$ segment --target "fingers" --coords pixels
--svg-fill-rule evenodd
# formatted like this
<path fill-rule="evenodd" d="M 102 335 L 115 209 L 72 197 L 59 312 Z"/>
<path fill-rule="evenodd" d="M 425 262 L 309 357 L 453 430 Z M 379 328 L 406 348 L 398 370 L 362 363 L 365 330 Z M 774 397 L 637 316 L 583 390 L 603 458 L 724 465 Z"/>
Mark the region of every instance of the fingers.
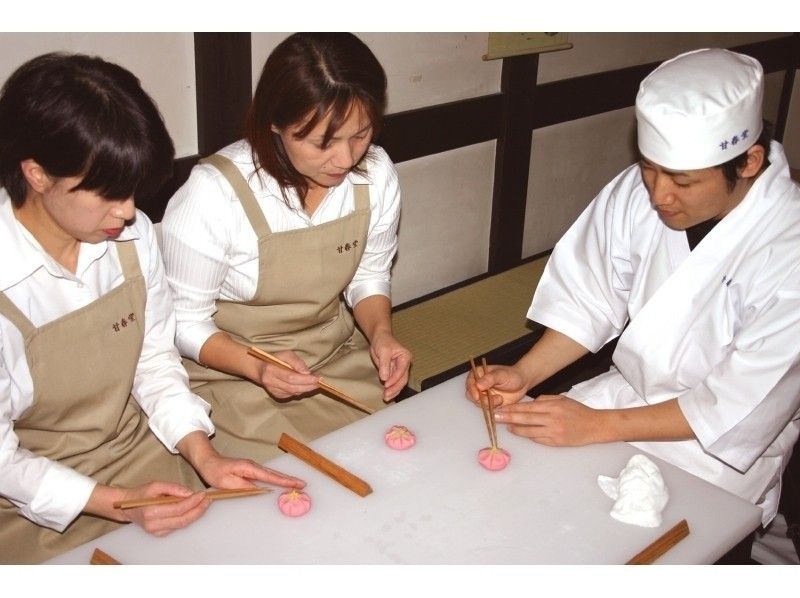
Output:
<path fill-rule="evenodd" d="M 266 364 L 262 378 L 263 385 L 271 394 L 277 398 L 283 399 L 317 390 L 319 381 L 318 377 L 308 374 L 303 374 L 292 372 L 271 364 Z"/>
<path fill-rule="evenodd" d="M 405 351 L 400 354 L 395 356 L 390 362 L 390 375 L 384 382 L 384 401 L 390 401 L 396 397 L 408 383 L 409 369 L 411 362 L 411 354 Z"/>
<path fill-rule="evenodd" d="M 137 522 L 147 532 L 158 537 L 162 537 L 177 529 L 185 527 L 200 518 L 208 508 L 210 501 L 203 492 L 197 492 L 177 503 L 144 507 L 136 510 L 141 512 Z"/>
<path fill-rule="evenodd" d="M 277 357 L 292 367 L 297 372 L 303 374 L 310 374 L 310 371 L 304 361 L 293 351 L 282 351 L 274 354 Z"/>
<path fill-rule="evenodd" d="M 279 399 L 285 399 L 290 397 L 315 391 L 318 387 L 319 377 L 311 374 L 306 364 L 292 351 L 282 351 L 274 354 L 282 361 L 292 367 L 293 371 L 276 364 L 261 362 L 261 369 L 260 380 L 262 385 L 270 394 Z"/>
<path fill-rule="evenodd" d="M 162 496 L 188 497 L 194 494 L 191 490 L 182 485 L 177 483 L 158 481 L 153 481 L 141 487 L 133 489 L 131 493 L 131 498 L 138 498 L 142 497 L 151 498 Z"/>
<path fill-rule="evenodd" d="M 250 480 L 256 480 L 267 483 L 280 486 L 287 487 L 301 488 L 305 486 L 305 482 L 302 479 L 279 472 L 262 466 L 250 460 L 244 459 L 231 460 L 233 469 L 236 475 L 240 476 L 247 485 L 242 487 L 254 486 Z"/>

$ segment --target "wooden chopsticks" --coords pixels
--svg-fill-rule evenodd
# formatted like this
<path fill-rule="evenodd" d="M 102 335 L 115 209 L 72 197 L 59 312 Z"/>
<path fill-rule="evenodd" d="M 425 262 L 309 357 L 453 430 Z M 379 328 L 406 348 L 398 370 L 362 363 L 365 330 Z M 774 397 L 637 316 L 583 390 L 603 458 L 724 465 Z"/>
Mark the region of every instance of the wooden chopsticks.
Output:
<path fill-rule="evenodd" d="M 496 424 L 494 417 L 494 409 L 488 391 L 479 391 L 479 398 L 491 444 L 491 447 L 496 449 L 498 447 L 497 443 Z M 477 381 L 479 374 L 473 358 L 470 356 L 470 363 L 474 379 Z M 485 375 L 488 366 L 485 357 L 482 360 L 482 375 Z M 487 402 L 484 403 L 484 397 Z"/>
<path fill-rule="evenodd" d="M 335 397 L 352 406 L 368 414 L 373 414 L 374 410 L 352 398 L 344 392 L 320 379 L 318 383 L 319 387 Z M 251 346 L 248 350 L 248 354 L 264 361 L 272 363 L 290 371 L 297 372 L 291 365 L 276 357 L 256 347 Z"/>
<path fill-rule="evenodd" d="M 372 491 L 370 485 L 356 476 L 313 450 L 309 447 L 283 432 L 278 443 L 278 447 L 300 459 L 362 497 L 369 495 Z"/>
<path fill-rule="evenodd" d="M 169 504 L 180 502 L 185 497 L 167 496 L 143 499 L 136 499 L 125 501 L 120 501 L 113 503 L 114 508 L 121 509 L 128 509 L 154 505 Z M 210 490 L 205 493 L 210 500 L 217 500 L 256 495 L 272 492 L 272 490 L 267 488 L 246 488 L 244 489 L 230 489 Z"/>
<path fill-rule="evenodd" d="M 687 521 L 683 519 L 672 528 L 665 533 L 626 563 L 626 565 L 644 565 L 652 563 L 683 539 L 689 535 L 689 529 Z"/>
<path fill-rule="evenodd" d="M 101 550 L 96 548 L 93 553 L 90 560 L 90 565 L 121 565 L 121 563 L 106 553 Z"/>

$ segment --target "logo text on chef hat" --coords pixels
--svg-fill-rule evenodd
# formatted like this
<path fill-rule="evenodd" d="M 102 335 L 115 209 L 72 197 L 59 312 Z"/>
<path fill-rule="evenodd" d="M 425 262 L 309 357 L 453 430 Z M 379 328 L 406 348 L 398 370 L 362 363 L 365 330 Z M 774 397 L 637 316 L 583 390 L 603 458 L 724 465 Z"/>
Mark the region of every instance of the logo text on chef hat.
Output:
<path fill-rule="evenodd" d="M 730 147 L 732 148 L 736 146 L 739 142 L 743 141 L 748 138 L 749 134 L 749 129 L 744 129 L 741 133 L 737 135 L 733 135 L 730 139 L 726 139 L 720 142 L 719 145 L 720 149 L 724 151 Z"/>

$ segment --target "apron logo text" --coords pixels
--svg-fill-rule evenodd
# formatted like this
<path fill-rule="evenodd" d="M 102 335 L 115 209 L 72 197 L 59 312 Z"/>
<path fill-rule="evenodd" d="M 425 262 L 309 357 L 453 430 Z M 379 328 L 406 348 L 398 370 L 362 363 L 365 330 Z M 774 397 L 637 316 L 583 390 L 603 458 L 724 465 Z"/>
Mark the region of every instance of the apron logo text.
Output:
<path fill-rule="evenodd" d="M 114 332 L 119 332 L 123 328 L 127 327 L 129 323 L 133 323 L 136 319 L 135 313 L 131 313 L 126 317 L 122 317 L 120 321 L 112 324 L 112 329 L 113 327 Z"/>
<path fill-rule="evenodd" d="M 348 252 L 353 249 L 357 248 L 359 241 L 357 240 L 353 240 L 352 243 L 349 242 L 342 245 L 337 246 L 337 251 L 340 255 L 344 252 Z"/>

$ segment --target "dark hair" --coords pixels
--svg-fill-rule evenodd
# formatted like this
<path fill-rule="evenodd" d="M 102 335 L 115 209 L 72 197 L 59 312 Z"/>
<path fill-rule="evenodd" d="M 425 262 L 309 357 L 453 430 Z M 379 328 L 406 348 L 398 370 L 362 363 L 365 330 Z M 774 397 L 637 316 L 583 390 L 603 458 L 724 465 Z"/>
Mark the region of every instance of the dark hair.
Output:
<path fill-rule="evenodd" d="M 32 59 L 17 69 L 6 82 L 0 93 L 0 181 L 17 207 L 25 203 L 28 187 L 20 167 L 21 160 L 33 159 L 52 177 L 84 176 L 75 188 L 96 191 L 106 199 L 139 198 L 154 194 L 171 174 L 174 146 L 154 102 L 142 89 L 138 79 L 126 69 L 98 58 L 79 54 L 49 53 Z"/>
<path fill-rule="evenodd" d="M 729 192 L 733 191 L 740 177 L 739 172 L 746 166 L 747 160 L 747 151 L 716 167 L 721 169 Z M 753 145 L 760 145 L 764 148 L 765 154 L 765 159 L 759 174 L 765 170 L 770 164 L 768 158 L 772 136 L 771 130 L 772 128 L 771 123 L 764 121 L 762 131 L 757 140 Z"/>
<path fill-rule="evenodd" d="M 341 127 L 355 103 L 362 107 L 373 126 L 373 139 L 378 134 L 385 109 L 386 99 L 386 77 L 383 68 L 368 47 L 354 35 L 347 33 L 296 33 L 281 42 L 268 57 L 261 73 L 245 124 L 245 137 L 251 145 L 256 169 L 262 169 L 275 178 L 285 194 L 286 188 L 294 188 L 302 202 L 308 190 L 308 182 L 293 166 L 286 153 L 279 135 L 272 130 L 273 126 L 281 130 L 300 122 L 311 113 L 311 118 L 297 133 L 297 138 L 304 138 L 330 112 L 331 118 L 323 138 L 323 144 L 328 143 L 337 130 Z"/>

